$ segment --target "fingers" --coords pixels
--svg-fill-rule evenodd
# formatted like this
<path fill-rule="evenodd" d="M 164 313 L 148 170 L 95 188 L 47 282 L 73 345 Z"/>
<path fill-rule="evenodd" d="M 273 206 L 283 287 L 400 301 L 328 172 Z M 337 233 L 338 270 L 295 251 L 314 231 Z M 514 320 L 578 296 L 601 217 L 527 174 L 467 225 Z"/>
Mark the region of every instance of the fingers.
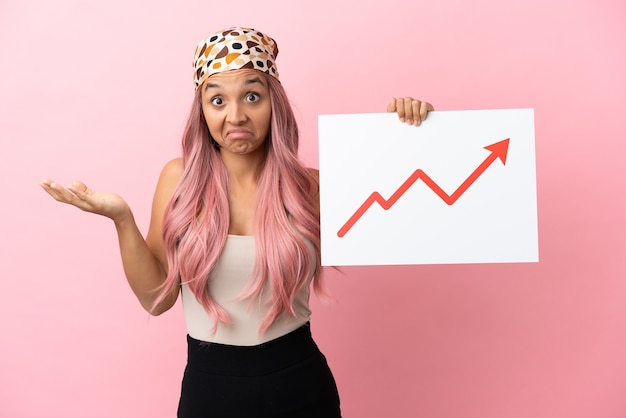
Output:
<path fill-rule="evenodd" d="M 90 196 L 92 192 L 85 184 L 79 181 L 74 181 L 67 187 L 69 191 L 82 201 L 86 203 L 90 203 Z"/>
<path fill-rule="evenodd" d="M 70 203 L 73 196 L 67 189 L 56 183 L 47 179 L 41 182 L 41 187 L 51 196 L 56 200 L 60 202 L 66 203 Z"/>
<path fill-rule="evenodd" d="M 433 111 L 434 111 L 434 107 L 429 103 L 421 101 L 419 107 L 419 111 L 418 111 L 421 122 L 427 118 L 428 112 Z"/>
<path fill-rule="evenodd" d="M 399 118 L 401 122 L 418 126 L 426 119 L 429 111 L 433 111 L 434 109 L 430 103 L 422 101 L 409 97 L 399 99 L 393 98 L 387 108 L 388 112 L 397 112 Z"/>
<path fill-rule="evenodd" d="M 85 193 L 89 190 L 83 183 L 76 181 L 74 182 L 66 188 L 48 179 L 41 181 L 41 187 L 51 196 L 57 201 L 60 202 L 73 205 L 81 209 L 85 210 L 87 194 Z"/>
<path fill-rule="evenodd" d="M 73 181 L 67 188 L 73 192 L 76 193 L 82 192 L 86 192 L 88 190 L 87 186 L 83 183 L 79 181 Z"/>
<path fill-rule="evenodd" d="M 101 215 L 115 220 L 124 217 L 132 216 L 130 209 L 124 200 L 118 195 L 111 193 L 95 192 L 89 188 L 82 182 L 75 181 L 66 187 L 64 187 L 50 180 L 45 180 L 41 182 L 41 187 L 51 196 L 56 200 L 60 202 L 72 205 L 84 211 Z"/>
<path fill-rule="evenodd" d="M 409 97 L 397 100 L 397 111 L 400 121 L 410 124 L 413 123 L 414 117 L 413 119 L 412 103 L 412 99 Z"/>

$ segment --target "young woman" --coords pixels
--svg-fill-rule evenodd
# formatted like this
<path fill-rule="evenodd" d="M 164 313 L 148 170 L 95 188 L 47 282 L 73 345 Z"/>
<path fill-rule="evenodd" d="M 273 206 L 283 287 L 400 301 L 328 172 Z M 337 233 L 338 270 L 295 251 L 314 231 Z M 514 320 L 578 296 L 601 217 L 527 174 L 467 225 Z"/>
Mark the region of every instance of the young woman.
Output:
<path fill-rule="evenodd" d="M 47 179 L 41 185 L 54 199 L 112 219 L 117 230 L 125 274 L 135 295 L 146 310 L 156 316 L 171 308 L 181 293 L 188 334 L 188 362 L 184 373 L 178 417 L 316 417 L 341 417 L 336 384 L 324 357 L 310 335 L 309 288 L 324 293 L 321 282 L 318 171 L 304 167 L 298 159 L 298 128 L 287 97 L 278 79 L 275 59 L 279 50 L 273 38 L 251 28 L 230 28 L 217 33 L 199 43 L 194 58 L 195 97 L 182 142 L 182 157 L 170 161 L 162 171 L 155 191 L 149 232 L 144 240 L 125 201 L 115 194 L 95 192 L 79 181 L 65 188 Z M 403 122 L 419 125 L 433 108 L 426 102 L 407 98 L 391 101 L 387 111 L 396 111 Z"/>

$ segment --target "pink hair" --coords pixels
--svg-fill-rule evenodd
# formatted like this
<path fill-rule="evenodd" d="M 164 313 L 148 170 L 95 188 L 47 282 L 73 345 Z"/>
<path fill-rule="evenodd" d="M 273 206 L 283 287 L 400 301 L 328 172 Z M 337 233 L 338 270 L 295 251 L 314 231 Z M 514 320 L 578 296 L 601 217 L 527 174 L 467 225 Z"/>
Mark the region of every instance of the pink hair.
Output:
<path fill-rule="evenodd" d="M 317 181 L 309 169 L 303 166 L 298 158 L 299 133 L 294 115 L 283 87 L 274 77 L 264 75 L 268 81 L 272 108 L 270 133 L 266 143 L 266 161 L 259 176 L 255 213 L 255 236 L 256 260 L 252 277 L 239 299 L 256 300 L 267 285 L 272 292 L 271 306 L 258 331 L 263 332 L 284 313 L 294 316 L 293 303 L 299 290 L 308 283 L 312 271 L 314 291 L 321 295 L 325 294 L 321 278 L 319 217 L 312 201 L 317 190 Z M 230 222 L 228 200 L 229 174 L 211 137 L 202 112 L 201 95 L 198 88 L 182 140 L 183 174 L 168 206 L 163 225 L 164 240 L 169 270 L 156 305 L 183 280 L 214 320 L 214 332 L 219 321 L 229 324 L 230 319 L 226 311 L 214 301 L 208 291 L 208 284 L 214 267 L 225 245 Z M 307 242 L 312 244 L 314 251 L 310 252 Z"/>

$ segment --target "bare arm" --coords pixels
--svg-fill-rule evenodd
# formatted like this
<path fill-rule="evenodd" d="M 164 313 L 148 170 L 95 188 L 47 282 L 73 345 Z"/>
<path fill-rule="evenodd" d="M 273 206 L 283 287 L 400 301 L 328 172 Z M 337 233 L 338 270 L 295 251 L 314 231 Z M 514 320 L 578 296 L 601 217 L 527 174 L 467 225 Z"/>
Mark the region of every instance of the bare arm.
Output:
<path fill-rule="evenodd" d="M 182 159 L 178 158 L 169 162 L 163 169 L 158 182 L 153 201 L 151 219 L 148 233 L 146 237 L 146 243 L 158 260 L 164 274 L 162 279 L 158 285 L 162 284 L 168 271 L 168 266 L 163 239 L 163 222 L 166 208 L 182 175 L 183 169 Z M 151 313 L 154 315 L 158 315 L 170 309 L 176 301 L 180 290 L 178 285 L 170 295 L 161 302 L 160 305 L 155 307 Z M 148 311 L 154 302 L 156 295 L 147 287 L 147 305 L 142 302 L 142 304 Z M 133 289 L 138 298 L 142 300 L 137 291 Z"/>
<path fill-rule="evenodd" d="M 131 210 L 126 202 L 118 195 L 93 191 L 81 182 L 75 182 L 66 188 L 49 180 L 44 180 L 41 185 L 45 191 L 58 201 L 75 206 L 82 210 L 108 217 L 113 220 L 118 235 L 120 251 L 124 269 L 128 282 L 144 309 L 155 315 L 165 312 L 173 306 L 178 296 L 179 287 L 158 306 L 152 306 L 158 295 L 155 290 L 164 282 L 167 272 L 167 264 L 162 237 L 162 224 L 165 208 L 182 173 L 182 164 L 180 160 L 173 160 L 165 166 L 161 174 L 154 197 L 150 227 L 147 238 L 145 240 L 138 228 Z"/>

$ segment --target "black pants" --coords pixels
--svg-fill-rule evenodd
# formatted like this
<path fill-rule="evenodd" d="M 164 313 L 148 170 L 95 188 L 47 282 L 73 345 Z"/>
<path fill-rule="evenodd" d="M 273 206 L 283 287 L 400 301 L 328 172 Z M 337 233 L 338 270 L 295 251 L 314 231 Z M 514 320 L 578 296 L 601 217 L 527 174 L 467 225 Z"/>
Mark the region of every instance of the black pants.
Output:
<path fill-rule="evenodd" d="M 188 336 L 188 360 L 183 379 L 181 396 L 178 411 L 178 418 L 341 418 L 339 398 L 335 381 L 324 357 L 311 337 L 310 326 L 306 325 L 284 336 L 257 346 L 234 346 L 202 342 Z"/>

